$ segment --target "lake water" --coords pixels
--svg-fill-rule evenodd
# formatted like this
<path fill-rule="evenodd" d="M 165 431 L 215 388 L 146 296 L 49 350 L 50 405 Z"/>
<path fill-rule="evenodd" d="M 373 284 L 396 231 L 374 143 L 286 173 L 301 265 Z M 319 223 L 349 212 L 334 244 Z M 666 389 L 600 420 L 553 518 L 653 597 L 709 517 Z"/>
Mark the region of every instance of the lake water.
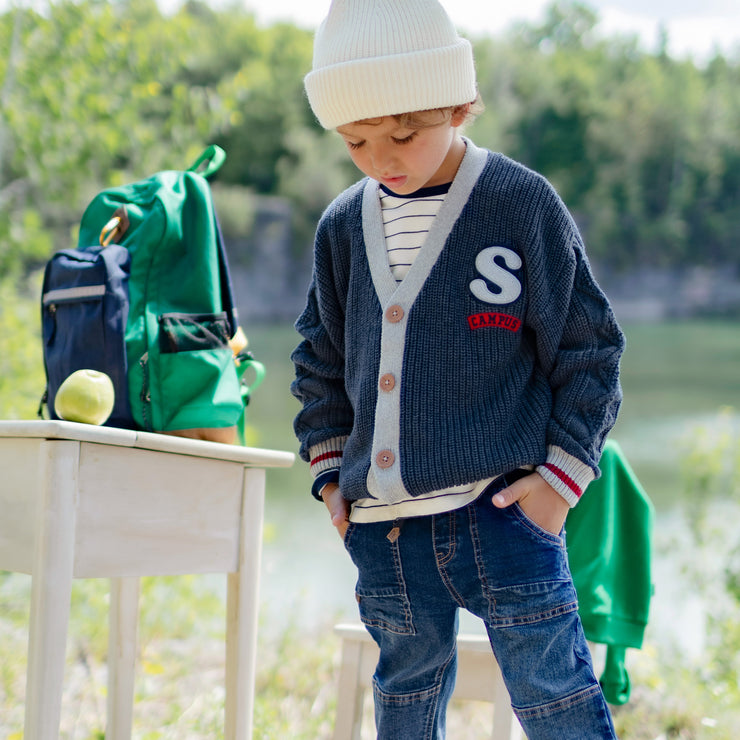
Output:
<path fill-rule="evenodd" d="M 699 652 L 703 643 L 705 611 L 685 573 L 686 561 L 693 554 L 685 533 L 682 459 L 691 448 L 697 429 L 717 429 L 728 422 L 737 432 L 740 428 L 740 351 L 736 322 L 694 322 L 626 326 L 627 344 L 622 375 L 626 399 L 613 434 L 656 507 L 653 568 L 655 590 L 646 638 L 650 643 L 675 644 L 691 655 Z M 305 630 L 328 625 L 341 619 L 357 620 L 354 592 L 355 571 L 323 508 L 309 496 L 310 477 L 305 463 L 298 461 L 292 471 L 269 471 L 261 590 L 266 630 L 290 623 Z M 285 361 L 297 339 L 292 330 L 273 328 L 250 331 L 250 345 L 270 370 L 249 414 L 263 434 L 253 444 L 295 450 L 290 423 L 298 406 L 288 404 L 286 391 L 293 373 Z M 461 616 L 462 629 L 481 630 L 476 620 Z M 729 404 L 737 410 L 720 417 L 722 407 Z"/>
<path fill-rule="evenodd" d="M 265 625 L 269 631 L 290 624 L 307 632 L 343 620 L 358 620 L 354 594 L 355 570 L 322 505 L 314 501 L 307 490 L 290 495 L 268 496 L 266 507 L 265 543 L 263 554 L 261 590 Z M 672 490 L 680 487 L 679 460 L 681 446 L 692 428 L 714 423 L 715 417 L 698 417 L 656 422 L 652 427 L 640 426 L 639 434 L 621 436 L 619 440 L 633 468 L 653 465 L 656 445 L 664 452 L 662 488 L 654 498 L 660 502 L 654 522 L 652 571 L 655 589 L 646 637 L 647 643 L 675 646 L 689 656 L 698 656 L 703 646 L 706 610 L 702 598 L 696 596 L 686 573 L 688 532 L 685 519 L 678 504 L 670 505 Z M 481 621 L 461 611 L 461 631 L 483 632 Z"/>

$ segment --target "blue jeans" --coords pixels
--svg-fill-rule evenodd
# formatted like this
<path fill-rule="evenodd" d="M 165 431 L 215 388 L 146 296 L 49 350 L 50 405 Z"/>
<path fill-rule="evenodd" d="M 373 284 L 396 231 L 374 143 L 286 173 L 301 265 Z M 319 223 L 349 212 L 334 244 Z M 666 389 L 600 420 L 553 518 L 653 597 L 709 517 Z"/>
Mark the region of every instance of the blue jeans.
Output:
<path fill-rule="evenodd" d="M 553 535 L 530 521 L 517 504 L 497 510 L 490 498 L 503 484 L 493 484 L 473 504 L 452 512 L 400 521 L 400 536 L 388 538 L 393 522 L 350 524 L 344 543 L 359 571 L 356 592 L 361 618 L 381 650 L 373 680 L 376 724 L 379 740 L 442 740 L 445 736 L 445 711 L 455 684 L 458 608 L 465 608 L 482 619 L 511 697 L 512 706 L 529 740 L 580 740 L 616 738 L 608 708 L 596 678 L 577 609 L 576 595 L 568 566 L 564 537 Z"/>

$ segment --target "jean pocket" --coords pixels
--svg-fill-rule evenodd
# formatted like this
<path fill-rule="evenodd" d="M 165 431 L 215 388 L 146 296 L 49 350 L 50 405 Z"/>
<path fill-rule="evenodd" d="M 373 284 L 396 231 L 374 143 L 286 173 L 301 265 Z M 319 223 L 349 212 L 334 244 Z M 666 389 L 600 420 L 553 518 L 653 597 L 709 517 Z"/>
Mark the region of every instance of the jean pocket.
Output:
<path fill-rule="evenodd" d="M 405 584 L 398 544 L 387 539 L 387 523 L 380 524 L 351 524 L 345 535 L 345 545 L 358 571 L 358 578 L 355 590 L 361 621 L 369 627 L 376 627 L 396 634 L 409 635 L 414 634 L 412 611 Z"/>
<path fill-rule="evenodd" d="M 413 623 L 410 604 L 404 591 L 396 589 L 365 589 L 358 586 L 355 591 L 361 620 L 364 624 L 370 627 L 376 627 L 395 634 L 408 635 L 414 634 Z"/>
<path fill-rule="evenodd" d="M 346 550 L 348 549 L 349 543 L 351 539 L 353 530 L 355 525 L 350 521 L 344 534 L 342 538 L 343 544 Z"/>
<path fill-rule="evenodd" d="M 531 519 L 524 511 L 519 503 L 515 502 L 508 507 L 508 509 L 517 523 L 534 536 L 550 544 L 561 547 L 565 546 L 562 534 L 556 534 L 542 527 Z"/>
<path fill-rule="evenodd" d="M 509 586 L 490 590 L 489 596 L 491 607 L 489 619 L 496 627 L 513 627 L 534 624 L 577 611 L 578 606 L 575 588 L 570 580 L 554 580 L 528 583 Z"/>

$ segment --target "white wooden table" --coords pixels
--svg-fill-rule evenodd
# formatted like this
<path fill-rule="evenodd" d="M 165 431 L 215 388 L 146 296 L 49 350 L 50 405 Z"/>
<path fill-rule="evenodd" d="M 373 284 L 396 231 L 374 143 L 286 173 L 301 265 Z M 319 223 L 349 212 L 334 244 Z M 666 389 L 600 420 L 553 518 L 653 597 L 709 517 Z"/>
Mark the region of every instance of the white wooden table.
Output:
<path fill-rule="evenodd" d="M 251 739 L 255 677 L 260 563 L 266 467 L 289 467 L 295 459 L 293 453 L 242 447 L 61 421 L 0 421 L 0 569 L 32 575 L 32 584 L 24 740 L 58 740 L 72 579 L 98 577 L 111 578 L 107 740 L 131 738 L 140 576 L 227 573 L 225 739 Z"/>

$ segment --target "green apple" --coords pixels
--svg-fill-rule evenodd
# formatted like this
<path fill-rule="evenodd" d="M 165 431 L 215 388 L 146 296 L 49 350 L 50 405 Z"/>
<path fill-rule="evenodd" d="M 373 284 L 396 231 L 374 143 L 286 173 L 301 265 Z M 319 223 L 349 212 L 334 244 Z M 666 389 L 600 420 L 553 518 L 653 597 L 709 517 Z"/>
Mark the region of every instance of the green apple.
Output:
<path fill-rule="evenodd" d="M 96 425 L 102 425 L 108 418 L 113 410 L 115 393 L 112 381 L 107 374 L 92 369 L 82 369 L 74 372 L 65 379 L 59 388 L 55 397 L 54 403 L 55 413 L 64 420 L 86 423 Z"/>

